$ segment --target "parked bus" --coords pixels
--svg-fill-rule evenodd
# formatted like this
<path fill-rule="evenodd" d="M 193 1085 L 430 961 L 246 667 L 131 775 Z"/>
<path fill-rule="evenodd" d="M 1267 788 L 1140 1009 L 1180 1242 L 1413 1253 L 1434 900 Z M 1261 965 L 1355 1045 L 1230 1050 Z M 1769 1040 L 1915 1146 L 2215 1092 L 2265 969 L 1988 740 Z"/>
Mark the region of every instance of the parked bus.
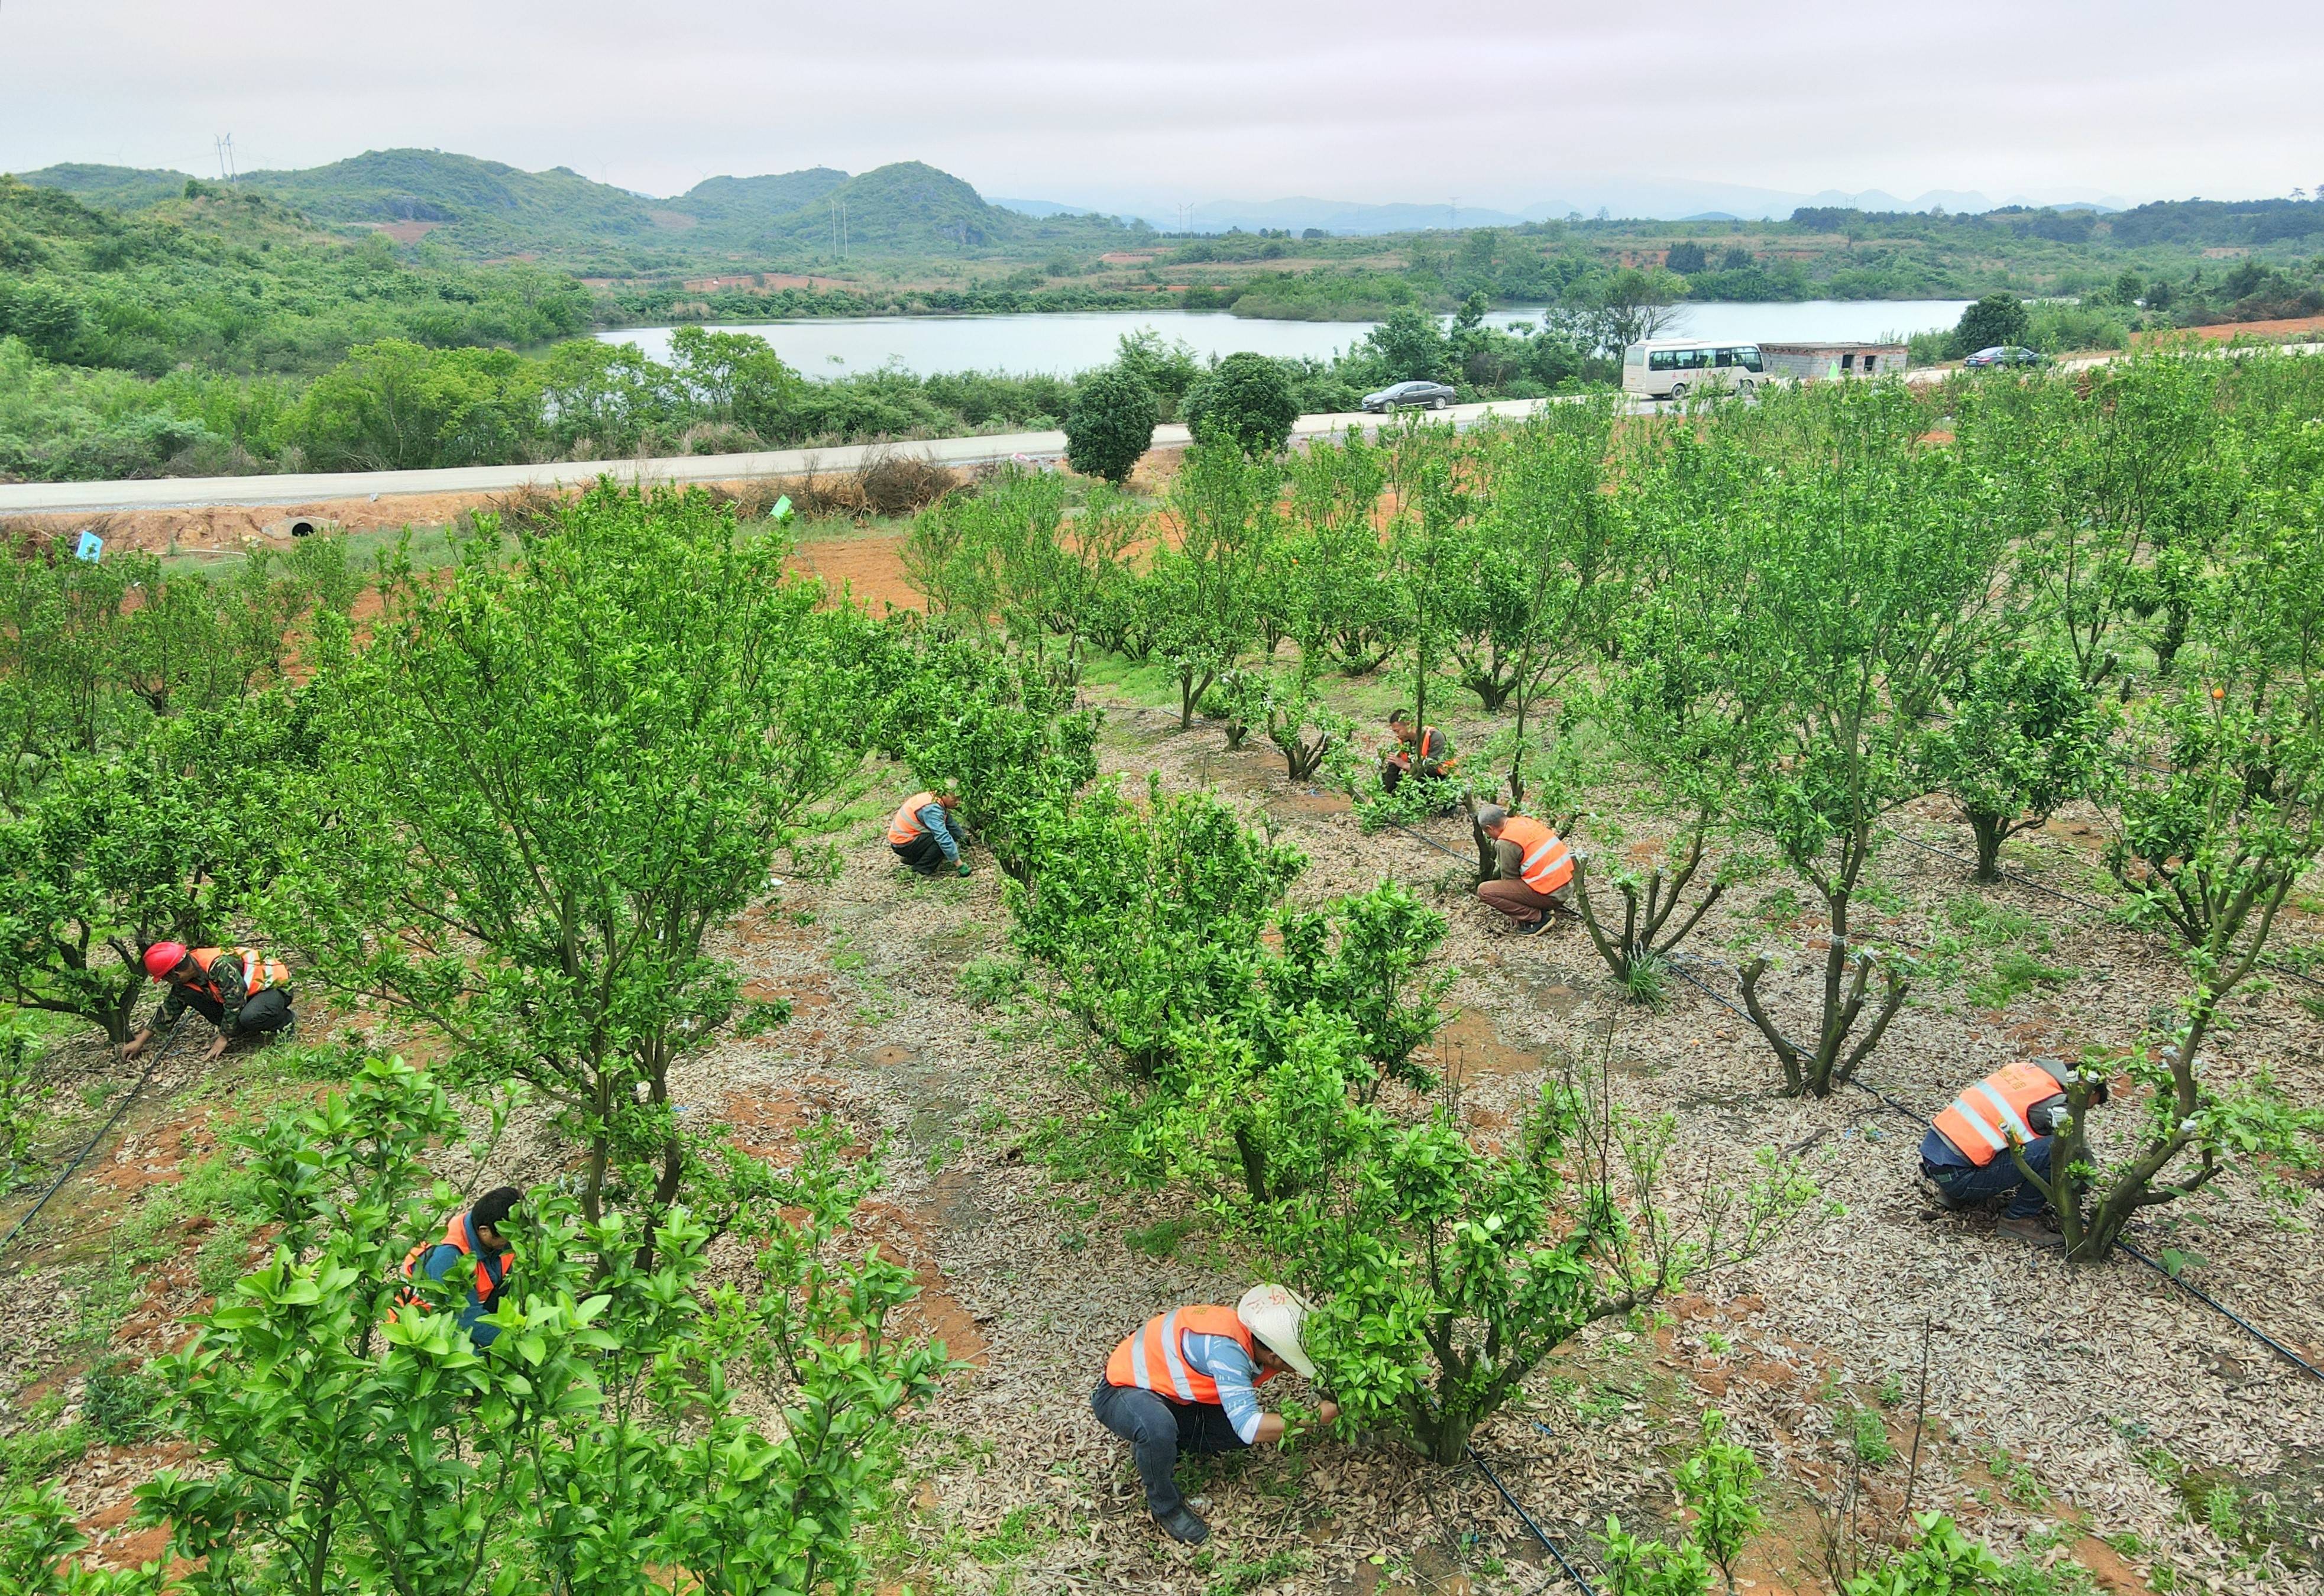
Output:
<path fill-rule="evenodd" d="M 1666 338 L 1643 341 L 1627 346 L 1623 365 L 1622 387 L 1626 392 L 1642 397 L 1680 399 L 1714 388 L 1729 388 L 1747 395 L 1769 381 L 1757 345 L 1709 344 L 1692 339 Z"/>

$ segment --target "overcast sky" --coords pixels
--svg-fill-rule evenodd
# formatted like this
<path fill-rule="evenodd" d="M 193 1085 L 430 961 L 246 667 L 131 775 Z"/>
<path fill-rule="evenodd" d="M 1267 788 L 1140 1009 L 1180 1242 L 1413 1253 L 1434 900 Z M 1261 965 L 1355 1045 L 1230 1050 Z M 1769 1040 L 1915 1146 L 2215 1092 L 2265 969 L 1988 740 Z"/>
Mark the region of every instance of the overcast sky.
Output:
<path fill-rule="evenodd" d="M 1583 203 L 1682 180 L 1795 191 L 1957 189 L 2043 199 L 2276 196 L 2324 181 L 2324 47 L 2315 0 L 2080 4 L 2042 0 L 1597 4 L 1556 0 L 1181 0 L 1170 5 L 891 0 L 798 5 L 584 0 L 371 1 L 0 0 L 0 171 L 81 160 L 214 172 L 213 136 L 231 132 L 242 169 L 315 165 L 376 147 L 430 146 L 671 194 L 706 177 L 921 159 L 964 177 L 987 195 L 1119 205 L 1289 196 L 1517 208 L 1551 200 Z"/>

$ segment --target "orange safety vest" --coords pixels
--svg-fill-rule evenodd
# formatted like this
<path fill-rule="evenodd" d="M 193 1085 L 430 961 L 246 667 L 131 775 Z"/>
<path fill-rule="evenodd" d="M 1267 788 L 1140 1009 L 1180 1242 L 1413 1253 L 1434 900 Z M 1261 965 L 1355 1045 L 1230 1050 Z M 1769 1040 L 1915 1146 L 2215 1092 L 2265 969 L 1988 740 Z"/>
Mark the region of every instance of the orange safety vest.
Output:
<path fill-rule="evenodd" d="M 1151 1319 L 1116 1347 L 1107 1362 L 1104 1375 L 1110 1386 L 1143 1388 L 1180 1402 L 1219 1405 L 1222 1398 L 1214 1379 L 1194 1368 L 1184 1353 L 1183 1337 L 1189 1334 L 1227 1336 L 1236 1341 L 1258 1366 L 1255 1339 L 1231 1307 L 1202 1305 L 1181 1307 Z M 1270 1379 L 1275 1371 L 1259 1366 L 1254 1377 L 1254 1385 Z"/>
<path fill-rule="evenodd" d="M 886 837 L 891 845 L 902 846 L 925 834 L 926 828 L 919 820 L 918 810 L 937 801 L 937 794 L 923 790 L 908 798 L 892 817 Z"/>
<path fill-rule="evenodd" d="M 2013 1142 L 2023 1146 L 2042 1135 L 2032 1129 L 2028 1116 L 2035 1104 L 2059 1094 L 2063 1089 L 2053 1076 L 2033 1063 L 2016 1062 L 2004 1066 L 1967 1089 L 1932 1122 L 1943 1138 L 1977 1167 L 1983 1167 L 2003 1154 Z"/>
<path fill-rule="evenodd" d="M 1505 822 L 1499 840 L 1513 842 L 1520 852 L 1519 874 L 1526 887 L 1545 896 L 1558 890 L 1572 878 L 1573 865 L 1571 849 L 1558 835 L 1540 821 L 1530 816 L 1512 816 Z"/>
<path fill-rule="evenodd" d="M 241 947 L 232 950 L 243 965 L 245 980 L 245 998 L 272 986 L 289 986 L 290 973 L 287 965 L 252 948 Z M 190 951 L 189 957 L 207 976 L 217 959 L 227 950 L 217 948 L 198 948 Z M 189 989 L 204 992 L 214 1001 L 224 1001 L 215 983 L 204 981 L 188 983 Z"/>
<path fill-rule="evenodd" d="M 1449 771 L 1456 761 L 1456 757 L 1439 760 L 1432 757 L 1432 749 L 1442 749 L 1446 743 L 1443 733 L 1432 726 L 1421 729 L 1413 747 L 1407 750 L 1400 743 L 1389 756 L 1390 761 L 1404 766 L 1418 765 L 1424 767 L 1434 763 L 1442 771 Z"/>
<path fill-rule="evenodd" d="M 474 1258 L 474 1293 L 479 1305 L 489 1301 L 516 1260 L 513 1249 L 503 1254 L 484 1254 L 475 1244 L 467 1212 L 456 1213 L 447 1222 L 446 1233 L 439 1241 L 423 1242 L 410 1250 L 401 1268 L 402 1278 L 410 1283 L 397 1299 L 401 1305 L 428 1306 L 419 1272 L 422 1261 L 438 1245 L 453 1245 L 463 1256 Z"/>

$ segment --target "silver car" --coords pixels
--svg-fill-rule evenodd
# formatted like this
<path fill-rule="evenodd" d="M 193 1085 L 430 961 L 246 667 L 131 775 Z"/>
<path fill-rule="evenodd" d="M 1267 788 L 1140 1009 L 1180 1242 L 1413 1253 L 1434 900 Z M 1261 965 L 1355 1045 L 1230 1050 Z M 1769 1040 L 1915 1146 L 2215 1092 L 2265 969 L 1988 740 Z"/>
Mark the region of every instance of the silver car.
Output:
<path fill-rule="evenodd" d="M 1428 381 L 1409 381 L 1397 383 L 1364 396 L 1360 402 L 1365 412 L 1386 413 L 1406 408 L 1438 410 L 1454 402 L 1457 398 L 1456 391 L 1448 385 Z"/>

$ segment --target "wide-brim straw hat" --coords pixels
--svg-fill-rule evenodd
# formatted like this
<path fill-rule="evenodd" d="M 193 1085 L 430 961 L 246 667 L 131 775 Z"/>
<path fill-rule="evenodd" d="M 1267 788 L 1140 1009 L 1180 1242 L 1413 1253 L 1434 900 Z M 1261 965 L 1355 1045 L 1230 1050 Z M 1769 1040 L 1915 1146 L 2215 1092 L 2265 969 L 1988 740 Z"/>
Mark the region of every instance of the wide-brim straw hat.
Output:
<path fill-rule="evenodd" d="M 1315 1368 L 1302 1344 L 1301 1325 L 1311 1305 L 1285 1285 L 1268 1283 L 1255 1286 L 1239 1300 L 1236 1310 L 1239 1320 L 1251 1333 L 1305 1379 L 1314 1379 Z"/>

